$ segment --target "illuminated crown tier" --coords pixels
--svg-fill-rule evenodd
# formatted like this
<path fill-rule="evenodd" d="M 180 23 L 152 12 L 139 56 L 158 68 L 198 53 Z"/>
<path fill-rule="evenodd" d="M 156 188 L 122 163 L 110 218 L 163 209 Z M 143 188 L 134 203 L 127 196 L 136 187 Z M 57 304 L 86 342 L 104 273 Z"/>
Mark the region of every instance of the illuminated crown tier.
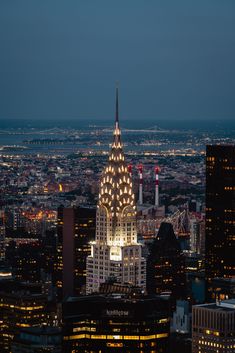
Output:
<path fill-rule="evenodd" d="M 120 130 L 118 126 L 116 126 L 114 132 L 114 140 L 109 157 L 108 165 L 106 167 L 102 176 L 101 181 L 100 191 L 99 198 L 99 205 L 103 205 L 107 210 L 109 214 L 113 217 L 117 217 L 122 214 L 125 208 L 130 205 L 135 211 L 134 200 L 134 194 L 132 190 L 132 184 L 129 172 L 127 167 L 125 161 L 124 155 L 122 149 L 122 144 L 120 140 Z"/>
<path fill-rule="evenodd" d="M 122 147 L 123 147 L 121 140 L 121 132 L 119 127 L 118 108 L 118 89 L 116 92 L 116 116 L 113 141 L 107 165 L 104 170 L 101 179 L 98 207 L 98 215 L 102 215 L 107 219 L 109 219 L 110 229 L 109 233 L 112 239 L 118 232 L 120 238 L 122 233 L 121 228 L 125 227 L 124 222 L 133 222 L 136 215 L 135 197 L 132 188 L 132 184 L 131 177 L 126 164 Z M 132 235 L 132 241 L 136 241 L 135 240 Z M 132 229 L 132 234 L 136 232 Z"/>

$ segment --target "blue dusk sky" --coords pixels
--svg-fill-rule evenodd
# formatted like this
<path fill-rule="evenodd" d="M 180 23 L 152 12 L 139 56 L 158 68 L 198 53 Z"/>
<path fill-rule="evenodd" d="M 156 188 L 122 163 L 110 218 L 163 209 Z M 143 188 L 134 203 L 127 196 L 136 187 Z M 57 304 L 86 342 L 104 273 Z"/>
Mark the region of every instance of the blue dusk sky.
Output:
<path fill-rule="evenodd" d="M 84 119 L 109 119 L 114 116 L 115 82 L 119 80 L 121 116 L 130 119 L 233 119 L 235 115 L 235 0 L 75 0 L 0 0 L 0 119 L 18 118 L 41 119 L 65 119 L 69 118 Z"/>

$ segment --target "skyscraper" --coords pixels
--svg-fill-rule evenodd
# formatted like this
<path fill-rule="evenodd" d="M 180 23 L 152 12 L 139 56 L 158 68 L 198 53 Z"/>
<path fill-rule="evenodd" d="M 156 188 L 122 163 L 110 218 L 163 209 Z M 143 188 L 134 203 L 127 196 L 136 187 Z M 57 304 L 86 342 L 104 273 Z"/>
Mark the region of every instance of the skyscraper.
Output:
<path fill-rule="evenodd" d="M 116 89 L 116 115 L 113 141 L 107 165 L 104 170 L 101 178 L 96 219 L 96 238 L 91 247 L 91 254 L 87 259 L 87 272 L 86 293 L 98 292 L 100 284 L 110 278 L 114 278 L 121 283 L 128 283 L 140 286 L 145 287 L 146 265 L 145 260 L 142 256 L 142 250 L 141 246 L 137 241 L 135 197 L 132 188 L 132 180 L 125 161 L 121 139 L 121 134 L 119 122 L 118 89 Z"/>
<path fill-rule="evenodd" d="M 151 247 L 147 263 L 147 290 L 149 294 L 161 294 L 165 292 L 171 293 L 171 297 L 174 303 L 178 299 L 184 299 L 186 295 L 185 259 L 181 252 L 180 245 L 174 233 L 172 224 L 163 222 L 160 227 L 159 231 Z"/>
<path fill-rule="evenodd" d="M 55 282 L 56 282 L 58 298 L 63 298 L 70 295 L 77 295 L 85 291 L 86 277 L 86 257 L 90 254 L 91 248 L 89 242 L 95 239 L 95 208 L 76 207 L 68 208 L 60 207 L 58 210 L 58 230 L 57 259 L 55 263 Z"/>
<path fill-rule="evenodd" d="M 1 280 L 0 285 L 0 353 L 6 353 L 11 352 L 11 343 L 14 336 L 18 334 L 22 328 L 46 325 L 48 321 L 47 316 L 47 299 L 45 295 L 41 294 L 41 288 L 40 284 L 35 284 L 28 282 L 20 282 L 13 280 Z"/>
<path fill-rule="evenodd" d="M 214 299 L 217 294 L 213 293 L 212 284 L 213 279 L 218 278 L 235 278 L 235 189 L 235 146 L 223 145 L 214 145 L 212 146 L 207 146 L 206 165 L 206 252 L 205 256 L 207 288 L 207 300 Z"/>

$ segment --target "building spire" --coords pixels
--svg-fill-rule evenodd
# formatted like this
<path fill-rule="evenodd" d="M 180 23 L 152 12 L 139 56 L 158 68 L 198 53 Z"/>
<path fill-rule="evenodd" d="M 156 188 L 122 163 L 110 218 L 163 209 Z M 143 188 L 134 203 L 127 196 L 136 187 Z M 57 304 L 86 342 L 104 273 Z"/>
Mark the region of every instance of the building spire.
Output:
<path fill-rule="evenodd" d="M 120 136 L 121 134 L 119 124 L 119 92 L 118 81 L 116 84 L 116 102 L 115 119 L 114 135 L 114 139 L 112 147 L 116 149 L 122 148 L 121 140 Z"/>
<path fill-rule="evenodd" d="M 115 123 L 116 127 L 119 127 L 119 92 L 118 81 L 116 84 L 116 110 Z"/>

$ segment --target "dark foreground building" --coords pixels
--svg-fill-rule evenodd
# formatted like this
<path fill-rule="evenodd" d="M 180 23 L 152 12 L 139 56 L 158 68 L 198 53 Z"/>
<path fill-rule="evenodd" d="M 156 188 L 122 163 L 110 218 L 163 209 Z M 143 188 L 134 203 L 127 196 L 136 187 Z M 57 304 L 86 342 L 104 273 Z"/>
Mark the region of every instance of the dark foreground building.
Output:
<path fill-rule="evenodd" d="M 83 297 L 71 297 L 63 304 L 63 352 L 84 353 L 114 352 L 127 353 L 166 353 L 169 339 L 169 306 L 168 301 L 158 296 L 152 297 L 142 295 L 135 298 L 134 293 L 131 297 L 120 295 L 91 295 Z"/>
<path fill-rule="evenodd" d="M 181 252 L 179 243 L 174 233 L 172 224 L 168 223 L 162 223 L 157 236 L 152 245 L 147 263 L 147 290 L 149 294 L 156 294 L 167 293 L 171 294 L 171 297 L 174 302 L 178 299 L 185 299 L 186 287 L 185 267 L 184 258 Z"/>
<path fill-rule="evenodd" d="M 14 337 L 19 333 L 22 328 L 39 326 L 47 324 L 47 300 L 46 296 L 41 294 L 40 285 L 38 284 L 23 283 L 12 280 L 2 280 L 0 283 L 0 353 L 6 353 L 11 352 L 11 344 Z"/>
<path fill-rule="evenodd" d="M 235 278 L 235 189 L 235 146 L 212 145 L 207 147 L 206 162 L 206 252 L 205 256 L 207 287 L 207 300 L 215 300 L 216 292 L 213 292 L 213 279 L 218 278 Z"/>

